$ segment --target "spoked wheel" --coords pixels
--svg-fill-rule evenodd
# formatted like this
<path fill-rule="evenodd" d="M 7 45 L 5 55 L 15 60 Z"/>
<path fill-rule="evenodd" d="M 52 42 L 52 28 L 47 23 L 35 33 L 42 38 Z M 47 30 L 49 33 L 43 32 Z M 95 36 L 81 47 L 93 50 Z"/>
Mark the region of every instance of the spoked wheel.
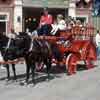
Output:
<path fill-rule="evenodd" d="M 74 54 L 69 54 L 69 55 L 66 60 L 66 69 L 68 73 L 68 75 L 71 75 L 76 73 L 77 69 L 77 61 L 80 59 Z"/>

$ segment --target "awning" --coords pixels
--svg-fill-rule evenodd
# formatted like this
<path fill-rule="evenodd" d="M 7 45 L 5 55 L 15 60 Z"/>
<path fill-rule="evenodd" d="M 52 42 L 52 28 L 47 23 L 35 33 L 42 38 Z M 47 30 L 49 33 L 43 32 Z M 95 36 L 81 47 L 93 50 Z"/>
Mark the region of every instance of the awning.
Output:
<path fill-rule="evenodd" d="M 40 8 L 44 7 L 53 8 L 68 8 L 69 0 L 23 0 L 23 7 L 35 7 L 39 8 L 40 6 Z"/>

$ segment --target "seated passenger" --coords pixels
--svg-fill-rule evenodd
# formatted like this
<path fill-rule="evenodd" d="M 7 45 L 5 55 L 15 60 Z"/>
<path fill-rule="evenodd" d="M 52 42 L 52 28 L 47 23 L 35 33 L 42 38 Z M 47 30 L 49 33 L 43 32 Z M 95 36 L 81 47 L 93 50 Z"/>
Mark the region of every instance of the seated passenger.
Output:
<path fill-rule="evenodd" d="M 42 34 L 47 35 L 51 32 L 48 30 L 50 30 L 52 22 L 53 24 L 52 14 L 51 16 L 48 12 L 48 9 L 46 8 L 44 8 L 43 14 L 40 19 L 39 29 L 38 27 L 37 31 L 38 35 L 44 35 Z"/>
<path fill-rule="evenodd" d="M 56 35 L 58 31 L 65 31 L 66 29 L 66 23 L 63 17 L 63 15 L 59 14 L 57 16 L 57 22 L 53 24 L 52 23 L 52 28 L 51 33 L 52 35 Z"/>

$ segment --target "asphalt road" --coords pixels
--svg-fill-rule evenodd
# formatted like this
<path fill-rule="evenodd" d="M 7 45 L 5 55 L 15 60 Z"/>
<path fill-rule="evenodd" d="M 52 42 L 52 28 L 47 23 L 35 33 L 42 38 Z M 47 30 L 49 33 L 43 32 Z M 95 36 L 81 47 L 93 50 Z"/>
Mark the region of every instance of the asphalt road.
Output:
<path fill-rule="evenodd" d="M 22 81 L 25 79 L 25 74 L 24 76 L 25 70 L 25 65 L 21 64 L 17 64 L 19 65 L 16 65 L 16 69 L 18 77 L 18 81 L 16 82 L 11 81 L 7 83 L 5 80 L 6 72 L 6 70 L 4 69 L 0 69 L 0 100 L 100 100 L 100 66 L 94 68 L 90 70 L 88 70 L 78 71 L 76 75 L 68 76 L 66 76 L 66 74 L 62 72 L 58 73 L 52 73 L 51 78 L 51 79 L 49 82 L 44 79 L 46 79 L 46 75 L 45 73 L 41 73 L 37 74 L 36 75 L 37 84 L 33 87 L 31 85 L 33 84 L 31 84 L 28 86 L 21 86 L 20 83 Z M 98 64 L 99 65 L 100 61 Z M 11 74 L 12 76 L 12 71 Z M 10 69 L 11 71 L 11 68 Z"/>

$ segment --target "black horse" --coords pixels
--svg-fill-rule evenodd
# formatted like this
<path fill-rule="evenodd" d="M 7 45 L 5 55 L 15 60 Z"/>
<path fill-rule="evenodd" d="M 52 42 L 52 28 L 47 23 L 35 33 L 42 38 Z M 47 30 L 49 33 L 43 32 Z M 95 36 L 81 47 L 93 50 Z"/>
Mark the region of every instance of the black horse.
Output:
<path fill-rule="evenodd" d="M 28 83 L 30 68 L 32 72 L 32 82 L 35 83 L 34 78 L 34 74 L 36 66 L 35 65 L 36 61 L 38 63 L 43 62 L 47 67 L 48 79 L 49 77 L 49 76 L 51 65 L 51 50 L 50 45 L 47 41 L 43 40 L 34 39 L 33 41 L 30 37 L 31 36 L 29 36 L 25 33 L 20 33 L 20 35 L 15 39 L 11 39 L 11 40 L 7 37 L 4 35 L 0 34 L 0 50 L 2 54 L 5 61 L 17 59 L 16 58 L 24 57 L 26 64 L 26 72 L 27 76 L 26 79 L 26 83 Z M 5 64 L 5 66 L 7 69 L 7 79 L 9 80 L 10 77 L 9 64 Z M 14 79 L 16 79 L 16 77 L 15 64 L 12 64 L 12 67 L 14 75 Z M 9 40 L 10 42 L 9 47 L 8 44 Z"/>
<path fill-rule="evenodd" d="M 50 45 L 48 41 L 41 39 L 34 39 L 31 44 L 31 48 L 32 47 L 30 52 L 29 52 L 27 57 L 26 58 L 26 63 L 28 67 L 26 68 L 28 68 L 27 71 L 27 77 L 26 81 L 28 84 L 29 74 L 30 68 L 32 72 L 32 82 L 35 83 L 34 77 L 35 73 L 36 66 L 36 62 L 39 63 L 44 62 L 42 63 L 46 65 L 47 74 L 48 74 L 47 78 L 49 79 L 51 66 L 51 60 L 52 54 Z"/>
<path fill-rule="evenodd" d="M 23 58 L 27 57 L 25 56 L 30 47 L 31 38 L 25 33 L 20 33 L 19 37 L 18 35 L 16 39 L 9 39 L 6 35 L 0 34 L 0 50 L 2 55 L 5 62 L 9 60 L 13 60 L 17 59 L 21 57 L 25 57 Z M 4 66 L 6 67 L 7 71 L 7 80 L 10 80 L 10 77 L 9 64 L 5 64 Z M 16 80 L 17 76 L 16 78 L 16 73 L 15 64 L 12 64 L 12 68 L 14 76 L 14 80 Z"/>

